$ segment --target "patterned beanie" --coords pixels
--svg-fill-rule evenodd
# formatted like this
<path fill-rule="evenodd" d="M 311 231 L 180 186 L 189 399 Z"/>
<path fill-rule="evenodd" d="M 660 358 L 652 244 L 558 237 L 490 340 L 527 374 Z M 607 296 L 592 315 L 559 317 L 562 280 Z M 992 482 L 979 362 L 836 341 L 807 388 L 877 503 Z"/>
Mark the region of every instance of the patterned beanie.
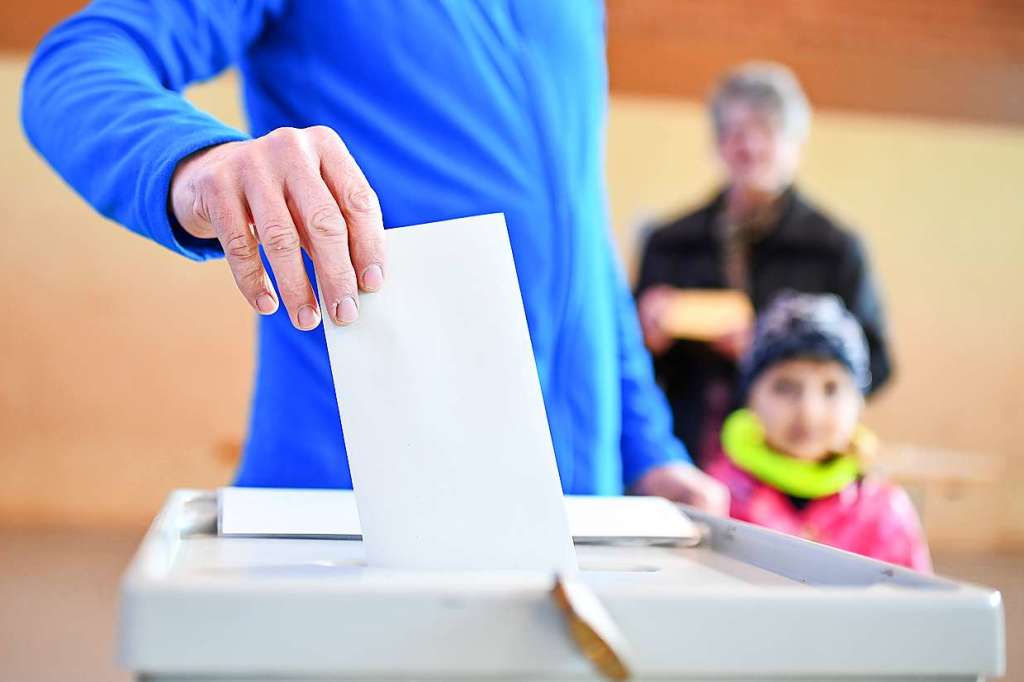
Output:
<path fill-rule="evenodd" d="M 807 357 L 837 361 L 847 368 L 862 392 L 866 392 L 871 382 L 867 343 L 860 324 L 846 308 L 840 298 L 831 294 L 806 294 L 787 291 L 777 296 L 767 308 L 758 316 L 752 345 L 740 364 L 740 395 L 742 402 L 746 402 L 747 393 L 758 376 L 772 365 L 785 360 Z"/>

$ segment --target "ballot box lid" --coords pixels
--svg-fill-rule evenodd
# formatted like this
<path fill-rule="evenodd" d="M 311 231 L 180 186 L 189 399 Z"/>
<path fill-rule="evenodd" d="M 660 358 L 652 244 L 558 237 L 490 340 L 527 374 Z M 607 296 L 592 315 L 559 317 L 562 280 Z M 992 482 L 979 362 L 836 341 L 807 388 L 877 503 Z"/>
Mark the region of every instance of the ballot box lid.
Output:
<path fill-rule="evenodd" d="M 291 678 L 322 676 L 587 679 L 592 669 L 570 639 L 564 618 L 550 596 L 555 576 L 512 572 L 408 572 L 368 568 L 358 540 L 224 537 L 216 535 L 216 500 L 212 492 L 183 490 L 172 494 L 150 528 L 121 582 L 119 656 L 123 666 L 142 675 L 181 677 L 234 675 Z M 889 679 L 920 676 L 975 678 L 1001 674 L 1005 666 L 1003 606 L 998 591 L 915 572 L 753 526 L 687 510 L 705 528 L 705 540 L 697 547 L 578 545 L 579 581 L 591 588 L 627 641 L 637 677 L 776 677 Z"/>

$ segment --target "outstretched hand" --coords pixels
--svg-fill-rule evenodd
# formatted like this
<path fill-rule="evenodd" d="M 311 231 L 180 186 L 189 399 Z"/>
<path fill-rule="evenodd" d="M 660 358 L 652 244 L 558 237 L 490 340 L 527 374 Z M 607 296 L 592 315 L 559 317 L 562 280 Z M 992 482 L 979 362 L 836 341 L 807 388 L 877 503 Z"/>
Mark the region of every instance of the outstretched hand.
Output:
<path fill-rule="evenodd" d="M 654 468 L 643 475 L 630 491 L 635 494 L 659 496 L 681 503 L 688 504 L 701 510 L 723 517 L 729 517 L 730 495 L 725 485 L 701 471 L 693 465 L 679 462 Z"/>

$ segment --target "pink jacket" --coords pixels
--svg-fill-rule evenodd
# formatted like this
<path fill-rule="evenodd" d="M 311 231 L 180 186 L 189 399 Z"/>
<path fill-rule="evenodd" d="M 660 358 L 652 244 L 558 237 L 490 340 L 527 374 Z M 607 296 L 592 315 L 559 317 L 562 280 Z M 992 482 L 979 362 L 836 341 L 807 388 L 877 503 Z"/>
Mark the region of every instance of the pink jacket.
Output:
<path fill-rule="evenodd" d="M 720 454 L 707 468 L 707 472 L 727 486 L 732 496 L 730 513 L 732 517 L 849 551 L 925 572 L 931 572 L 930 555 L 918 516 L 907 494 L 901 487 L 870 476 L 848 486 L 836 494 L 811 501 L 799 510 L 786 495 L 754 478 L 734 465 L 725 454 Z"/>

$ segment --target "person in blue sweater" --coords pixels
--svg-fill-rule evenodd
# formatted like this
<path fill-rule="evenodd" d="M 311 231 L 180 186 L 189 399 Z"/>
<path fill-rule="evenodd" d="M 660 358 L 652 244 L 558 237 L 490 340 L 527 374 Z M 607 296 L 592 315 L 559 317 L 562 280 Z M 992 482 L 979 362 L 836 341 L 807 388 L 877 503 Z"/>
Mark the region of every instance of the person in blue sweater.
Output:
<path fill-rule="evenodd" d="M 248 436 L 235 484 L 244 486 L 351 487 L 350 477 L 321 324 L 359 324 L 359 295 L 388 285 L 382 224 L 407 225 L 489 212 L 505 213 L 563 488 L 577 494 L 651 493 L 726 514 L 729 496 L 723 487 L 694 468 L 685 449 L 672 434 L 670 412 L 654 381 L 631 299 L 612 249 L 602 167 L 607 93 L 603 11 L 599 3 L 471 0 L 380 0 L 375 2 L 298 0 L 97 0 L 53 29 L 40 43 L 30 65 L 23 89 L 22 120 L 29 139 L 66 181 L 103 215 L 193 261 L 224 257 L 243 297 L 260 316 L 257 371 Z M 240 69 L 251 132 L 246 134 L 193 107 L 180 92 L 232 66 Z M 326 310 L 320 310 L 313 288 L 313 267 L 322 285 Z"/>

